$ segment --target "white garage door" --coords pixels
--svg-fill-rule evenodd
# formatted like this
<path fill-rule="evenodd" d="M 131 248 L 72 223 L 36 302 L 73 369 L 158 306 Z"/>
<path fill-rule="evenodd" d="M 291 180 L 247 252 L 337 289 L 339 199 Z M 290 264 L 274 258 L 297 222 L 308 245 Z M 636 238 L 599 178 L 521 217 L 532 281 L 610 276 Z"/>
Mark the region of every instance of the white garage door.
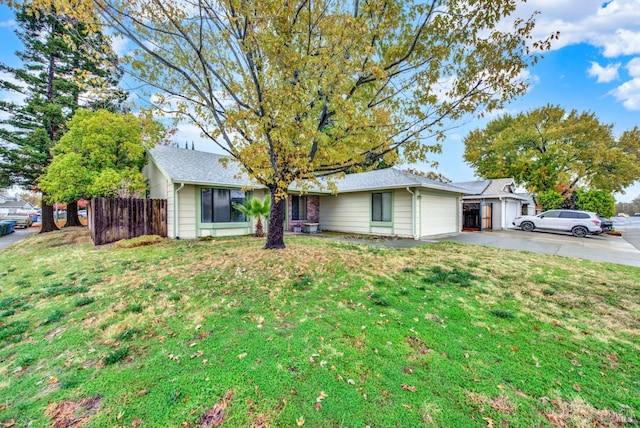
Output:
<path fill-rule="evenodd" d="M 512 223 L 514 219 L 518 214 L 519 203 L 515 201 L 505 201 L 506 205 L 505 207 L 506 209 L 505 217 L 503 220 L 502 228 L 506 228 L 513 227 Z"/>
<path fill-rule="evenodd" d="M 458 232 L 458 210 L 459 204 L 457 195 L 448 196 L 434 195 L 427 195 L 423 194 L 421 200 L 421 235 L 426 236 Z"/>

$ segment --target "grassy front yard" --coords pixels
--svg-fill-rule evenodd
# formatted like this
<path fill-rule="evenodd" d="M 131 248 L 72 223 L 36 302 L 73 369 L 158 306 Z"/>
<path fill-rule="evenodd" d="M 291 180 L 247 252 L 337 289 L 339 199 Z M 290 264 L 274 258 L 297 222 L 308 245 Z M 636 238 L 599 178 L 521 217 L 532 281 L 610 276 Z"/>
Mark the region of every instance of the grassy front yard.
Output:
<path fill-rule="evenodd" d="M 147 247 L 94 249 L 85 232 L 65 230 L 41 236 L 32 236 L 0 254 L 0 426 L 58 426 L 127 427 L 268 426 L 343 427 L 437 426 L 450 427 L 619 426 L 640 424 L 640 269 L 614 265 L 442 242 L 404 251 L 302 237 L 288 238 L 286 251 L 262 251 L 263 242 L 249 237 L 211 241 L 164 241 Z"/>

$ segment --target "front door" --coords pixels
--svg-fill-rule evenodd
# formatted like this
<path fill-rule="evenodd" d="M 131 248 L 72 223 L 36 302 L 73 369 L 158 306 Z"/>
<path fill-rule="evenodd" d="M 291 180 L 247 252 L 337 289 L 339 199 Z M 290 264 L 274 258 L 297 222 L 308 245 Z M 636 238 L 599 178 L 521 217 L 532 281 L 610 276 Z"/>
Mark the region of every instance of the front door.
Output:
<path fill-rule="evenodd" d="M 468 230 L 480 230 L 481 226 L 480 221 L 480 203 L 463 203 L 463 229 Z"/>

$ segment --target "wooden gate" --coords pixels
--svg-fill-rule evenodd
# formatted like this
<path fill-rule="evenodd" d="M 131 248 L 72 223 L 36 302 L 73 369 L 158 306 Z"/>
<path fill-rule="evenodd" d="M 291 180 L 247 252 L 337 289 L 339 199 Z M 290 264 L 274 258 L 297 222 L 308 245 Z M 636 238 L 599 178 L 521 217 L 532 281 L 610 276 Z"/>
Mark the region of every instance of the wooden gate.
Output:
<path fill-rule="evenodd" d="M 103 198 L 96 198 L 91 200 L 88 206 L 88 225 L 94 245 L 101 245 L 124 239 L 129 239 L 144 235 L 157 235 L 167 237 L 167 201 L 163 199 Z"/>

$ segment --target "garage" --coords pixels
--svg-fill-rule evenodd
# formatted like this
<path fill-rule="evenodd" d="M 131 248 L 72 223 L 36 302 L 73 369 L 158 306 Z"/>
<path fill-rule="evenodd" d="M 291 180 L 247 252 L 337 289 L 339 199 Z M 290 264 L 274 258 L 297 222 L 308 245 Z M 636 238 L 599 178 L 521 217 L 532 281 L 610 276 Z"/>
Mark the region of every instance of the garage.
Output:
<path fill-rule="evenodd" d="M 420 214 L 420 237 L 433 235 L 446 234 L 459 232 L 460 204 L 459 196 L 455 194 L 428 194 L 421 194 Z"/>
<path fill-rule="evenodd" d="M 505 213 L 502 224 L 502 228 L 510 228 L 515 217 L 517 217 L 521 209 L 520 202 L 515 200 L 505 200 Z"/>

